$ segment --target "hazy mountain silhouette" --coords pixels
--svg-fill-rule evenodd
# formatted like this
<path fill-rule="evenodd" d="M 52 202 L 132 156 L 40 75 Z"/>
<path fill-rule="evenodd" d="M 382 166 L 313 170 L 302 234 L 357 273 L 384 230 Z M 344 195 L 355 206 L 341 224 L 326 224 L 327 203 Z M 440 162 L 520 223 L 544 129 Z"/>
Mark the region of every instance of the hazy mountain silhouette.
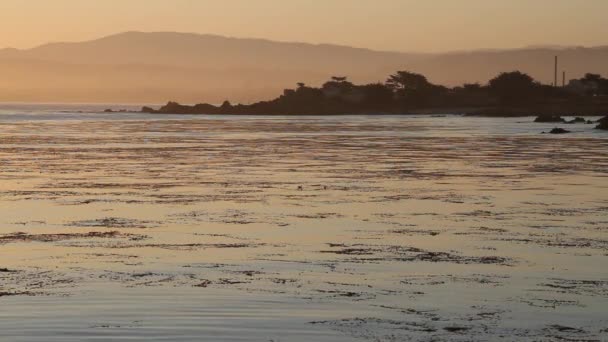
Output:
<path fill-rule="evenodd" d="M 584 72 L 608 73 L 608 47 L 588 48 L 538 47 L 513 50 L 487 50 L 434 54 L 388 52 L 334 45 L 277 42 L 258 39 L 244 39 L 207 35 L 162 32 L 156 33 L 127 32 L 87 42 L 69 43 L 52 43 L 28 50 L 4 49 L 0 51 L 0 100 L 11 101 L 95 101 L 160 102 L 170 99 L 185 102 L 218 102 L 224 99 L 247 102 L 275 96 L 277 92 L 300 81 L 317 86 L 333 75 L 347 75 L 355 82 L 369 82 L 384 81 L 389 73 L 401 69 L 424 73 L 434 83 L 450 85 L 485 81 L 502 71 L 519 69 L 544 82 L 553 80 L 553 55 L 558 54 L 570 78 L 580 77 Z"/>

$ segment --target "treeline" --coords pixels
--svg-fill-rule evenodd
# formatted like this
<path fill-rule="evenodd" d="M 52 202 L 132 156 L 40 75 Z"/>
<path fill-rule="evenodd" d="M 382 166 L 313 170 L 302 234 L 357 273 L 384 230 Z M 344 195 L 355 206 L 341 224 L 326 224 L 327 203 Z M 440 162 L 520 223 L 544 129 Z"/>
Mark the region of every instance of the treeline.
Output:
<path fill-rule="evenodd" d="M 559 87 L 542 84 L 526 74 L 518 71 L 502 73 L 485 84 L 467 84 L 451 88 L 430 83 L 425 76 L 407 71 L 401 71 L 389 76 L 385 83 L 355 85 L 345 77 L 333 77 L 320 87 L 311 87 L 299 82 L 295 89 L 286 89 L 282 95 L 274 100 L 245 105 L 241 104 L 233 105 L 227 101 L 220 106 L 208 104 L 200 104 L 192 106 L 181 105 L 172 101 L 158 110 L 146 107 L 141 110 L 148 113 L 186 114 L 277 114 L 281 115 L 302 114 L 316 115 L 329 114 L 404 114 L 419 111 L 435 112 L 443 110 L 452 113 L 461 111 L 473 114 L 504 115 L 531 115 L 551 113 L 558 114 L 599 115 L 608 113 L 608 79 L 596 74 L 587 74 L 583 78 L 570 81 L 568 85 Z"/>

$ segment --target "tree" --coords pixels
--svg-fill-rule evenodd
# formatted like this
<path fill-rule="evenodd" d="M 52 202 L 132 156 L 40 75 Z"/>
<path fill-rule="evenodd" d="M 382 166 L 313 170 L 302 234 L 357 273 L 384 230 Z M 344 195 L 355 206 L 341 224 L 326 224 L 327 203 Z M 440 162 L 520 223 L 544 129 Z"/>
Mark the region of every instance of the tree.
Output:
<path fill-rule="evenodd" d="M 297 84 L 298 88 L 303 88 L 307 85 L 305 83 L 299 82 Z"/>
<path fill-rule="evenodd" d="M 416 106 L 429 105 L 434 97 L 440 94 L 446 90 L 446 88 L 437 86 L 429 82 L 425 76 L 407 71 L 399 71 L 395 74 L 390 76 L 386 82 L 386 86 L 392 89 L 402 110 Z"/>
<path fill-rule="evenodd" d="M 498 97 L 503 104 L 517 104 L 529 102 L 535 98 L 540 88 L 540 84 L 527 74 L 516 71 L 503 73 L 491 80 L 489 82 L 488 88 L 492 94 Z"/>
<path fill-rule="evenodd" d="M 220 112 L 224 114 L 228 114 L 232 113 L 233 109 L 233 108 L 232 104 L 228 101 L 226 99 L 219 108 Z"/>
<path fill-rule="evenodd" d="M 601 75 L 597 74 L 588 73 L 579 81 L 586 87 L 588 95 L 608 95 L 608 79 L 603 78 Z"/>
<path fill-rule="evenodd" d="M 328 97 L 332 98 L 336 97 L 340 97 L 346 95 L 352 91 L 354 87 L 353 83 L 347 81 L 347 77 L 343 77 L 333 76 L 330 80 L 322 85 L 322 89 Z"/>
<path fill-rule="evenodd" d="M 398 92 L 406 91 L 410 91 L 423 90 L 432 87 L 432 84 L 428 82 L 427 78 L 422 75 L 406 71 L 398 71 L 395 75 L 390 75 L 386 83 L 388 87 Z"/>
<path fill-rule="evenodd" d="M 595 82 L 600 83 L 602 80 L 602 76 L 598 74 L 588 73 L 586 74 L 585 74 L 584 78 L 581 79 L 581 81 L 586 82 Z"/>
<path fill-rule="evenodd" d="M 475 83 L 469 84 L 470 83 L 466 83 L 463 85 L 463 89 L 467 91 L 479 91 L 483 88 L 482 87 L 479 83 Z"/>
<path fill-rule="evenodd" d="M 364 95 L 364 99 L 361 105 L 367 108 L 376 109 L 391 109 L 393 102 L 393 91 L 385 85 L 381 83 L 376 83 L 372 84 L 369 84 L 357 87 L 362 91 Z"/>

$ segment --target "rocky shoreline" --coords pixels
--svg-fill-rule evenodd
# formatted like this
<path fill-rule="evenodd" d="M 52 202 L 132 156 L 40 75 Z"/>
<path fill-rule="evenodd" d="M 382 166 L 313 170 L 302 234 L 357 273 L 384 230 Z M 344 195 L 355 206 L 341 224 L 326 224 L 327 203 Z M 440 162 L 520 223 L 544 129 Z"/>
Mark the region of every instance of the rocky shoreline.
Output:
<path fill-rule="evenodd" d="M 449 114 L 485 117 L 524 117 L 535 116 L 546 117 L 550 116 L 603 117 L 608 114 L 608 106 L 602 106 L 590 108 L 572 106 L 557 110 L 552 108 L 532 107 L 527 108 L 497 107 L 433 107 L 405 110 L 366 110 L 353 108 L 348 111 L 308 111 L 298 112 L 297 110 L 281 112 L 268 106 L 266 111 L 258 109 L 253 105 L 237 105 L 233 106 L 228 103 L 218 106 L 210 104 L 183 105 L 176 102 L 169 102 L 158 109 L 146 106 L 141 109 L 140 113 L 157 114 L 200 115 L 270 115 L 293 116 L 305 115 L 318 116 L 359 115 L 445 115 Z M 120 113 L 127 111 L 107 109 L 105 113 Z"/>

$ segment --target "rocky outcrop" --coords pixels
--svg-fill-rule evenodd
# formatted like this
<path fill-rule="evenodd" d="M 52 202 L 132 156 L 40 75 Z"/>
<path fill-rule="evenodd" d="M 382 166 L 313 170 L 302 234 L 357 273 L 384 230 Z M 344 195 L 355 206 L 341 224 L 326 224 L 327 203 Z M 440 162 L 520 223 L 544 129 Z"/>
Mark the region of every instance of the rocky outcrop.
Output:
<path fill-rule="evenodd" d="M 596 126 L 596 129 L 604 130 L 608 130 L 608 115 L 602 118 L 603 119 L 598 120 L 598 126 Z"/>
<path fill-rule="evenodd" d="M 564 134 L 571 133 L 571 131 L 566 130 L 562 128 L 554 128 L 548 133 L 551 134 Z"/>
<path fill-rule="evenodd" d="M 566 122 L 561 116 L 557 115 L 541 115 L 537 117 L 534 122 L 541 123 L 562 123 Z"/>

